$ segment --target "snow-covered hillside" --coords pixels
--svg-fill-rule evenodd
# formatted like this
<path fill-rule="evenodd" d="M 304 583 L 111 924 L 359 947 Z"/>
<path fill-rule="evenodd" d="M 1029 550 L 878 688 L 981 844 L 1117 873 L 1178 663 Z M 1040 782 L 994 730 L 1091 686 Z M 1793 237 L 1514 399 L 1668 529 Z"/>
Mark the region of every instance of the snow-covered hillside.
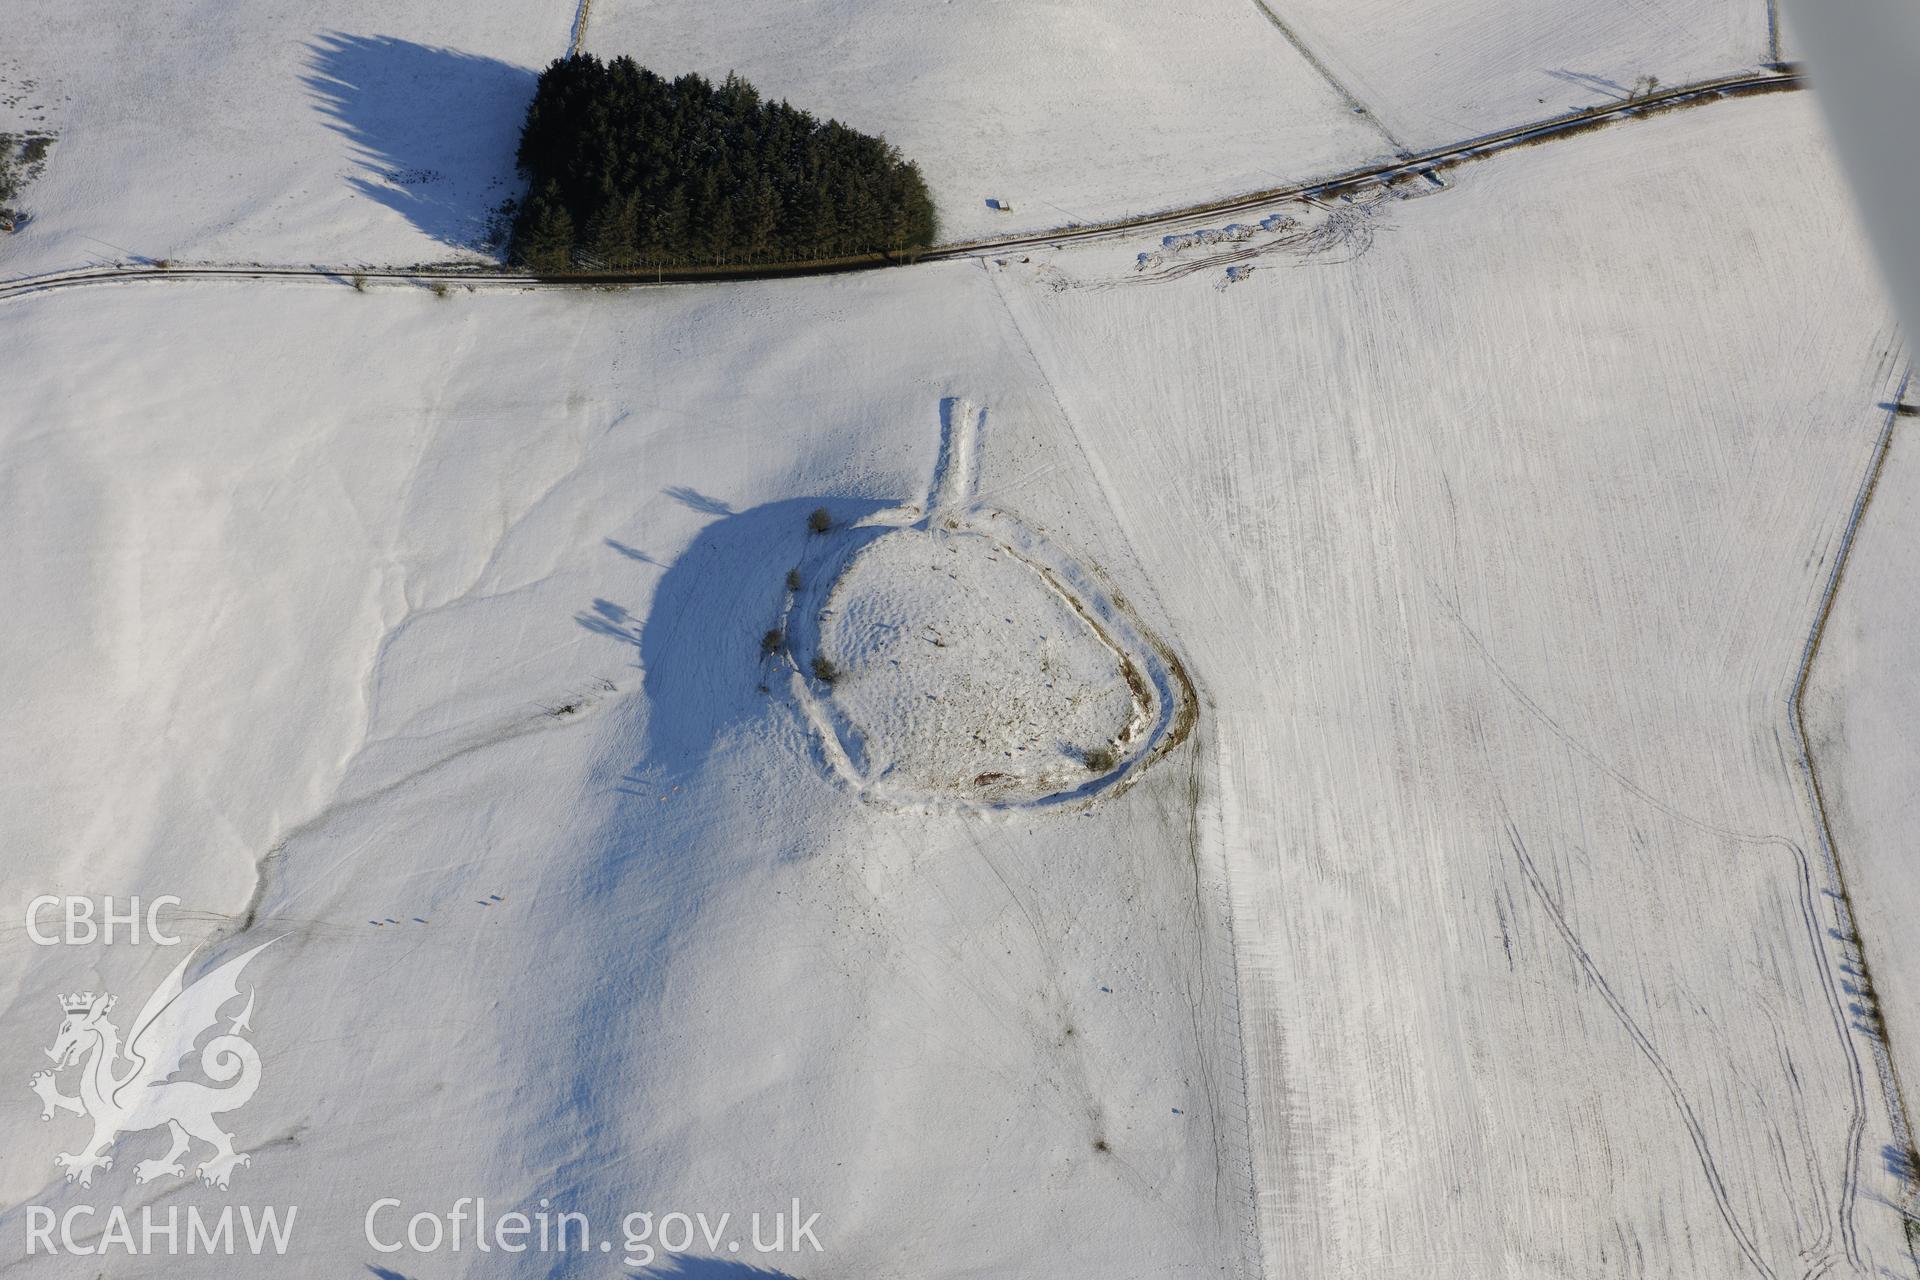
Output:
<path fill-rule="evenodd" d="M 426 1207 L 465 1194 L 615 1209 L 820 1210 L 826 1259 L 767 1260 L 799 1274 L 1016 1274 L 1029 1267 L 1137 1275 L 1241 1268 L 1251 1201 L 1217 850 L 1190 846 L 1194 756 L 1167 762 L 1096 811 L 936 817 L 862 804 L 843 790 L 761 646 L 822 504 L 840 520 L 926 495 L 941 445 L 941 400 L 962 393 L 989 407 L 987 449 L 1014 449 L 1053 408 L 985 274 L 969 264 L 850 281 L 619 295 L 432 294 L 423 289 L 138 287 L 65 293 L 0 312 L 8 348 L 48 375 L 7 411 L 9 590 L 19 610 L 6 635 L 10 723 L 66 726 L 8 742 L 4 840 L 37 854 L 0 872 L 7 902 L 44 892 L 176 893 L 202 915 L 192 934 L 289 935 L 255 963 L 266 1083 L 239 1125 L 256 1158 L 235 1180 L 250 1202 L 299 1203 L 312 1222 L 302 1274 L 340 1273 L 371 1262 L 358 1214 L 384 1194 Z M 6 972 L 7 1071 L 24 1083 L 51 1037 L 61 990 L 151 986 L 175 958 L 157 950 L 84 957 L 39 951 Z M 24 1090 L 5 1114 L 5 1202 L 66 1205 L 94 1195 L 58 1183 L 57 1136 Z M 1057 536 L 1149 600 L 1112 516 L 1093 509 Z M 122 1163 L 98 1184 L 114 1197 L 146 1198 Z M 1086 466 L 1071 455 L 1050 460 L 1061 484 Z M 19 1253 L 19 1212 L 3 1219 L 9 1258 Z"/>
<path fill-rule="evenodd" d="M 837 278 L 621 291 L 151 278 L 0 299 L 9 395 L 0 400 L 0 706 L 0 942 L 0 1265 L 21 1276 L 234 1276 L 233 1259 L 26 1256 L 30 1207 L 298 1205 L 295 1248 L 247 1268 L 303 1276 L 1275 1277 L 1920 1276 L 1900 1224 L 1902 1119 L 1885 1086 L 1787 698 L 1906 358 L 1805 94 L 1714 103 L 1503 154 L 1398 189 L 1276 206 L 1215 237 L 1189 228 Z M 1139 9 L 1010 8 L 941 42 L 933 6 L 728 14 L 597 0 L 588 44 L 750 78 L 899 141 L 942 187 L 1097 216 L 1246 183 L 1272 135 L 1279 179 L 1380 145 L 1259 13 L 1208 12 L 1218 42 Z M 36 56 L 76 83 L 25 252 L 67 261 L 80 236 L 136 236 L 153 255 L 410 260 L 486 204 L 513 112 L 462 111 L 455 176 L 376 194 L 321 85 L 279 92 L 259 135 L 193 133 L 188 150 L 231 176 L 150 199 L 133 25 L 108 38 L 76 17 L 35 36 Z M 87 1130 L 30 1093 L 71 992 L 116 992 L 129 1010 L 179 962 L 181 948 L 33 946 L 22 907 L 36 895 L 179 896 L 181 935 L 225 958 L 252 944 L 260 1092 L 228 1121 L 250 1158 L 226 1191 L 137 1170 L 166 1137 L 132 1134 L 84 1188 L 54 1166 Z M 1897 449 L 1846 587 L 1808 705 L 1847 877 L 1897 1038 L 1916 1025 L 1901 835 L 1911 466 Z M 381 1198 L 443 1216 L 463 1197 L 587 1212 L 603 1240 L 625 1212 L 817 1212 L 821 1251 L 684 1261 L 375 1250 L 364 1217 Z M 309 74 L 315 15 L 265 10 L 207 65 L 156 56 L 149 100 L 204 122 L 214 88 Z M 501 83 L 563 48 L 570 13 L 336 21 L 498 61 Z M 1626 74 L 1655 26 L 1625 25 L 1603 74 Z M 1720 8 L 1679 14 L 1705 67 Z M 206 29 L 206 4 L 150 21 Z"/>
<path fill-rule="evenodd" d="M 43 3 L 10 19 L 0 73 L 0 129 L 34 127 L 58 134 L 50 162 L 23 202 L 36 219 L 25 232 L 0 242 L 0 276 L 13 277 L 90 263 L 150 260 L 405 264 L 473 257 L 493 207 L 521 192 L 512 154 L 537 69 L 567 51 L 571 9 L 558 4 L 394 6 L 339 0 L 320 6 L 217 0 L 168 0 L 112 10 Z"/>

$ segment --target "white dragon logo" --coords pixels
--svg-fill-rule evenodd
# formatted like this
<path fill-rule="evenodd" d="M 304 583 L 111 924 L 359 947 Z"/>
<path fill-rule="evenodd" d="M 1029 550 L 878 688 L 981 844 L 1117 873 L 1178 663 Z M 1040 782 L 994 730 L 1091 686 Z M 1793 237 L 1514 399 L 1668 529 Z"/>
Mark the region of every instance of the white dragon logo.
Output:
<path fill-rule="evenodd" d="M 125 1047 L 126 1069 L 119 1070 L 122 1046 L 118 1029 L 107 1017 L 116 998 L 90 992 L 63 997 L 64 1021 L 48 1055 L 57 1066 L 34 1074 L 30 1086 L 43 1103 L 42 1120 L 51 1120 L 55 1109 L 93 1118 L 93 1138 L 79 1152 L 55 1156 L 70 1182 L 89 1187 L 95 1170 L 111 1169 L 114 1160 L 107 1153 L 119 1136 L 167 1125 L 173 1144 L 164 1157 L 135 1164 L 136 1181 L 145 1183 L 161 1176 L 185 1177 L 181 1160 L 195 1138 L 215 1148 L 196 1173 L 207 1184 L 225 1190 L 235 1167 L 250 1163 L 250 1156 L 234 1151 L 232 1135 L 222 1130 L 213 1116 L 235 1110 L 252 1098 L 261 1077 L 257 1050 L 239 1033 L 249 1029 L 255 994 L 249 987 L 245 1009 L 229 1021 L 228 1032 L 209 1040 L 198 1056 L 204 1074 L 223 1088 L 171 1077 L 194 1050 L 196 1041 L 219 1022 L 219 1009 L 239 995 L 238 980 L 242 969 L 268 942 L 232 959 L 186 988 L 181 978 L 193 957 L 183 960 L 149 997 L 135 1021 Z M 61 1093 L 55 1074 L 82 1060 L 78 1097 Z"/>

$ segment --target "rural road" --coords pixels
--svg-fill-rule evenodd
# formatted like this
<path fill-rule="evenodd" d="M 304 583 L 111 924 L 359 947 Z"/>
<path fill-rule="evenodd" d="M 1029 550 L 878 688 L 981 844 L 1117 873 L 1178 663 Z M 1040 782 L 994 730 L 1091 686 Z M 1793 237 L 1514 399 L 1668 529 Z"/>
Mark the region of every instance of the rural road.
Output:
<path fill-rule="evenodd" d="M 1098 223 L 1076 224 L 1041 232 L 944 244 L 905 261 L 881 255 L 789 265 L 613 271 L 542 277 L 492 266 L 434 265 L 391 267 L 301 265 L 163 265 L 154 261 L 109 264 L 0 281 L 0 302 L 65 288 L 149 280 L 226 280 L 327 279 L 345 283 L 357 276 L 372 281 L 520 288 L 590 288 L 753 280 L 830 274 L 971 257 L 1178 227 L 1223 216 L 1248 213 L 1301 197 L 1330 196 L 1432 173 L 1505 151 L 1621 122 L 1726 99 L 1797 90 L 1805 84 L 1799 73 L 1790 68 L 1706 80 L 1536 121 L 1342 173 L 1189 206 Z"/>

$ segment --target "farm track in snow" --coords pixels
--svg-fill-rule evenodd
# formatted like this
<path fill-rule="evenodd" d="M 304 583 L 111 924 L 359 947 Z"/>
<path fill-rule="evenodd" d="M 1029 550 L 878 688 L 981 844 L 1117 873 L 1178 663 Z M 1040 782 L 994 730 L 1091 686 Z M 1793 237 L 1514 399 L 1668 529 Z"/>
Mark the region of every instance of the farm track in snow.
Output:
<path fill-rule="evenodd" d="M 1852 900 L 1839 858 L 1805 723 L 1804 695 L 1858 532 L 1879 480 L 1898 420 L 1914 412 L 1908 400 L 1913 374 L 1908 368 L 1885 404 L 1887 415 L 1848 517 L 1805 644 L 1788 701 L 1788 717 L 1805 780 L 1827 876 L 1833 888 L 1842 950 L 1849 950 L 1865 993 L 1865 1034 L 1872 1053 L 1896 1147 L 1903 1146 L 1910 1156 L 1919 1142 L 1892 1051 Z M 1909 1259 L 1920 1274 L 1920 1235 L 1908 1233 Z M 1920 1213 L 1919 1193 L 1912 1202 L 1895 1210 L 1912 1219 Z M 1854 1194 L 1857 1182 L 1857 1149 L 1845 1192 Z M 1858 1078 L 1861 1073 L 1850 1035 L 1844 1039 Z M 1839 1017 L 1839 994 L 1830 990 Z"/>
<path fill-rule="evenodd" d="M 887 268 L 1067 244 L 1169 228 L 1226 215 L 1243 214 L 1304 197 L 1328 197 L 1423 176 L 1509 150 L 1582 133 L 1595 128 L 1717 101 L 1801 89 L 1804 79 L 1790 68 L 1698 82 L 1509 128 L 1418 153 L 1397 156 L 1357 170 L 1184 207 L 1099 223 L 1074 224 L 1048 231 L 946 244 L 904 260 L 878 255 L 797 264 L 595 272 L 543 277 L 486 265 L 431 264 L 406 267 L 233 264 L 172 265 L 154 261 L 109 264 L 0 281 L 0 302 L 57 290 L 103 284 L 161 280 L 234 281 L 317 280 L 431 286 L 563 289 L 617 288 L 781 279 Z"/>

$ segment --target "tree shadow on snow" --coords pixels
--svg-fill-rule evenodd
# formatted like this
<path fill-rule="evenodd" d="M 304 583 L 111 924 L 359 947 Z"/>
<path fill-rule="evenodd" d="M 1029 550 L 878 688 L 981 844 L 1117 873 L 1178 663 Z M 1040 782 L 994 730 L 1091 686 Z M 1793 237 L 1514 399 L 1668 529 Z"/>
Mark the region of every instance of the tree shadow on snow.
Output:
<path fill-rule="evenodd" d="M 666 494 L 691 509 L 705 514 L 720 515 L 728 515 L 733 514 L 732 508 L 723 501 L 713 498 L 687 486 L 672 486 L 665 490 Z"/>
<path fill-rule="evenodd" d="M 1912 1154 L 1893 1144 L 1887 1144 L 1883 1147 L 1882 1155 L 1888 1172 L 1898 1180 L 1920 1186 L 1920 1167 L 1916 1167 Z"/>
<path fill-rule="evenodd" d="M 822 538 L 808 531 L 809 514 L 824 506 L 840 526 L 898 504 L 869 499 L 808 497 L 788 499 L 720 516 L 708 524 L 660 578 L 644 620 L 610 599 L 597 599 L 575 619 L 583 628 L 636 647 L 649 707 L 643 756 L 628 778 L 679 778 L 699 768 L 720 737 L 766 712 L 764 685 L 777 678 L 776 663 L 763 652 L 762 638 L 779 623 L 790 570 L 809 582 L 830 544 L 844 551 L 846 540 Z"/>
<path fill-rule="evenodd" d="M 400 213 L 425 234 L 457 248 L 487 248 L 493 210 L 521 189 L 513 161 L 520 129 L 537 80 L 534 70 L 491 58 L 384 36 L 360 36 L 334 31 L 311 40 L 304 83 L 333 130 L 348 140 L 365 172 L 348 179 L 354 191 Z"/>
<path fill-rule="evenodd" d="M 1589 93 L 1623 100 L 1632 97 L 1632 90 L 1616 81 L 1600 75 L 1563 69 L 1545 69 L 1546 75 Z"/>

